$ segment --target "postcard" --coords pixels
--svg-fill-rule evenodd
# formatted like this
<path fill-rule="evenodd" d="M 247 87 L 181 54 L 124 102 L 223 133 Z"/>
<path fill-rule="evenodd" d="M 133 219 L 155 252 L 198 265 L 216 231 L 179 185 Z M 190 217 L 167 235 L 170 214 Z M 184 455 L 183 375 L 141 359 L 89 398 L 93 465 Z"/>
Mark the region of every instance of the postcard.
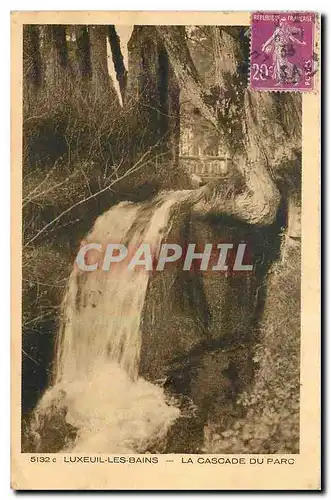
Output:
<path fill-rule="evenodd" d="M 317 12 L 272 11 L 232 12 L 57 12 L 13 12 L 11 16 L 12 49 L 11 144 L 12 235 L 11 486 L 16 490 L 315 490 L 321 489 L 320 382 L 320 140 L 321 19 Z"/>

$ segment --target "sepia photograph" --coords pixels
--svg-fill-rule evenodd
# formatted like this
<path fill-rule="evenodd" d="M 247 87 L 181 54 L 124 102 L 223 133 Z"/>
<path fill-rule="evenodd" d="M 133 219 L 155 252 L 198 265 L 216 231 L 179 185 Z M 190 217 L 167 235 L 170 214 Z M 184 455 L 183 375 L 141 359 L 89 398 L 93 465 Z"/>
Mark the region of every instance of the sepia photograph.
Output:
<path fill-rule="evenodd" d="M 50 452 L 60 451 L 166 453 L 297 453 L 299 444 L 300 274 L 301 130 L 301 96 L 296 94 L 248 94 L 246 88 L 249 66 L 250 31 L 245 27 L 175 26 L 25 25 L 23 36 L 23 299 L 22 446 L 25 451 Z M 208 257 L 208 247 L 223 244 L 233 246 L 228 258 L 235 260 L 239 243 L 247 244 L 248 270 L 229 269 L 201 270 L 201 253 Z M 187 258 L 189 245 L 196 244 L 186 270 L 180 257 L 161 271 L 145 265 L 149 257 L 175 255 L 173 248 L 160 249 L 163 242 L 185 249 Z M 108 245 L 124 244 L 137 264 L 134 268 L 110 262 L 120 251 L 113 246 L 107 253 L 108 269 L 100 269 Z M 85 270 L 73 264 L 82 242 L 101 246 L 84 250 L 83 262 L 100 263 L 99 269 Z M 153 251 L 135 252 L 142 243 L 150 246 Z"/>

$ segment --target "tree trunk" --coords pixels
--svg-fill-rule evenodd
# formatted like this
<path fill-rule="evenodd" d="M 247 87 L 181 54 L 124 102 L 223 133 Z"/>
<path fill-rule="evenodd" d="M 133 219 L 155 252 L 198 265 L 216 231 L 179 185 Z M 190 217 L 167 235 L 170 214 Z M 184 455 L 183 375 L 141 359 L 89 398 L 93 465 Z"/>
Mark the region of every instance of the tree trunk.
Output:
<path fill-rule="evenodd" d="M 24 117 L 29 115 L 30 110 L 37 98 L 37 95 L 42 83 L 42 63 L 40 51 L 40 42 L 39 27 L 35 25 L 24 25 L 23 28 L 23 109 Z"/>
<path fill-rule="evenodd" d="M 179 135 L 180 129 L 179 108 L 179 86 L 169 61 L 168 55 L 154 26 L 135 26 L 128 46 L 129 52 L 129 75 L 125 103 L 130 115 L 130 120 L 135 147 L 133 153 L 133 162 L 143 153 L 150 149 L 150 158 L 154 165 L 154 169 L 161 182 L 175 174 L 178 168 L 179 154 Z M 163 172 L 163 168 L 167 168 L 167 172 Z"/>
<path fill-rule="evenodd" d="M 180 124 L 180 107 L 179 100 L 180 90 L 171 66 L 169 60 L 168 56 L 163 44 L 159 40 L 158 45 L 158 63 L 159 65 L 158 74 L 159 100 L 160 104 L 159 123 L 159 129 L 160 135 L 163 139 L 163 148 L 166 157 L 174 167 L 178 168 L 179 156 Z"/>
<path fill-rule="evenodd" d="M 192 59 L 185 39 L 185 26 L 164 27 L 158 26 L 156 28 L 163 41 L 180 88 L 191 101 L 194 106 L 199 109 L 202 115 L 218 129 L 219 125 L 214 109 L 208 99 L 208 95 L 205 94 L 204 88 L 200 80 L 199 76 Z"/>
<path fill-rule="evenodd" d="M 76 58 L 77 58 L 80 75 L 83 79 L 91 78 L 92 74 L 90 54 L 90 40 L 88 31 L 86 26 L 76 26 L 75 32 L 76 42 Z"/>
<path fill-rule="evenodd" d="M 218 92 L 211 94 L 204 90 L 186 44 L 183 27 L 158 27 L 158 31 L 164 42 L 177 78 L 188 97 L 206 119 L 210 121 L 221 134 L 238 170 L 245 180 L 246 188 L 231 201 L 219 195 L 222 191 L 217 184 L 202 187 L 193 197 L 197 203 L 195 210 L 203 212 L 223 213 L 237 217 L 245 222 L 263 225 L 271 224 L 275 219 L 280 200 L 279 185 L 281 181 L 287 182 L 286 177 L 297 176 L 300 169 L 300 154 L 301 136 L 300 115 L 299 111 L 301 103 L 300 97 L 286 94 L 280 95 L 247 90 L 247 75 L 244 58 L 247 53 L 247 43 L 241 41 L 244 37 L 236 37 L 220 28 L 212 27 L 211 33 L 217 66 L 217 82 Z M 294 125 L 286 122 L 285 116 L 295 116 Z"/>
<path fill-rule="evenodd" d="M 24 81 L 32 85 L 40 85 L 41 81 L 41 63 L 39 31 L 39 27 L 36 25 L 23 25 L 23 73 Z"/>
<path fill-rule="evenodd" d="M 63 93 L 64 90 L 63 85 L 67 86 L 68 76 L 68 52 L 66 40 L 66 25 L 44 25 L 43 30 L 42 59 L 43 59 L 45 84 L 52 92 L 60 88 Z"/>
<path fill-rule="evenodd" d="M 107 57 L 107 26 L 94 25 L 89 26 L 90 48 L 91 60 L 92 78 L 91 82 L 92 102 L 107 106 L 112 107 L 114 113 L 120 107 L 117 95 L 108 70 Z"/>

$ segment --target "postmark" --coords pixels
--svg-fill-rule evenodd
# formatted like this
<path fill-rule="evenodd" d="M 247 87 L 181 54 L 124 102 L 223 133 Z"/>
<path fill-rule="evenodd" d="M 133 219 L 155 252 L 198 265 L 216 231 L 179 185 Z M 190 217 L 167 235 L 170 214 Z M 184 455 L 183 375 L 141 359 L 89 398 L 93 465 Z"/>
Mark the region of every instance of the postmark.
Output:
<path fill-rule="evenodd" d="M 316 14 L 309 12 L 254 12 L 252 16 L 250 64 L 250 88 L 256 90 L 295 91 L 308 92 L 314 90 L 314 76 L 317 71 L 318 64 L 317 55 L 314 51 Z"/>

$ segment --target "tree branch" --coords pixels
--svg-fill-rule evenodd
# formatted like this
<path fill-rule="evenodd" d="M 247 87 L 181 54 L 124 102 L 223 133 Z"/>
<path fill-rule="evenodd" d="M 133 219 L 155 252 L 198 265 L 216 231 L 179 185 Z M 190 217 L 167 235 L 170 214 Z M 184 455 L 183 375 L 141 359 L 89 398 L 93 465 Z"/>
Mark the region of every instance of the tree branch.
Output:
<path fill-rule="evenodd" d="M 114 185 L 123 180 L 129 176 L 137 172 L 146 166 L 149 162 L 154 160 L 163 155 L 158 153 L 156 156 L 148 158 L 153 150 L 157 150 L 158 146 L 162 139 L 158 139 L 160 140 L 152 146 L 137 160 L 135 164 L 126 171 L 119 177 L 116 171 L 107 185 L 98 191 L 80 200 L 74 204 L 70 206 L 62 212 L 40 229 L 33 237 L 24 244 L 23 249 L 29 246 L 37 239 L 41 236 L 49 229 L 55 225 L 58 221 L 71 212 L 76 208 L 81 205 L 86 203 L 92 199 L 95 199 L 102 194 L 107 191 L 111 191 L 111 189 Z M 166 155 L 168 153 L 167 151 L 162 154 Z"/>
<path fill-rule="evenodd" d="M 224 187 L 219 182 L 208 184 L 197 190 L 192 198 L 192 211 L 203 215 L 212 214 L 220 214 L 235 217 L 244 222 L 256 225 L 268 225 L 274 222 L 278 209 L 280 201 L 280 194 L 269 173 L 262 163 L 245 161 L 247 162 L 237 165 L 238 170 L 244 177 L 246 186 L 244 190 L 230 199 L 224 194 Z"/>

